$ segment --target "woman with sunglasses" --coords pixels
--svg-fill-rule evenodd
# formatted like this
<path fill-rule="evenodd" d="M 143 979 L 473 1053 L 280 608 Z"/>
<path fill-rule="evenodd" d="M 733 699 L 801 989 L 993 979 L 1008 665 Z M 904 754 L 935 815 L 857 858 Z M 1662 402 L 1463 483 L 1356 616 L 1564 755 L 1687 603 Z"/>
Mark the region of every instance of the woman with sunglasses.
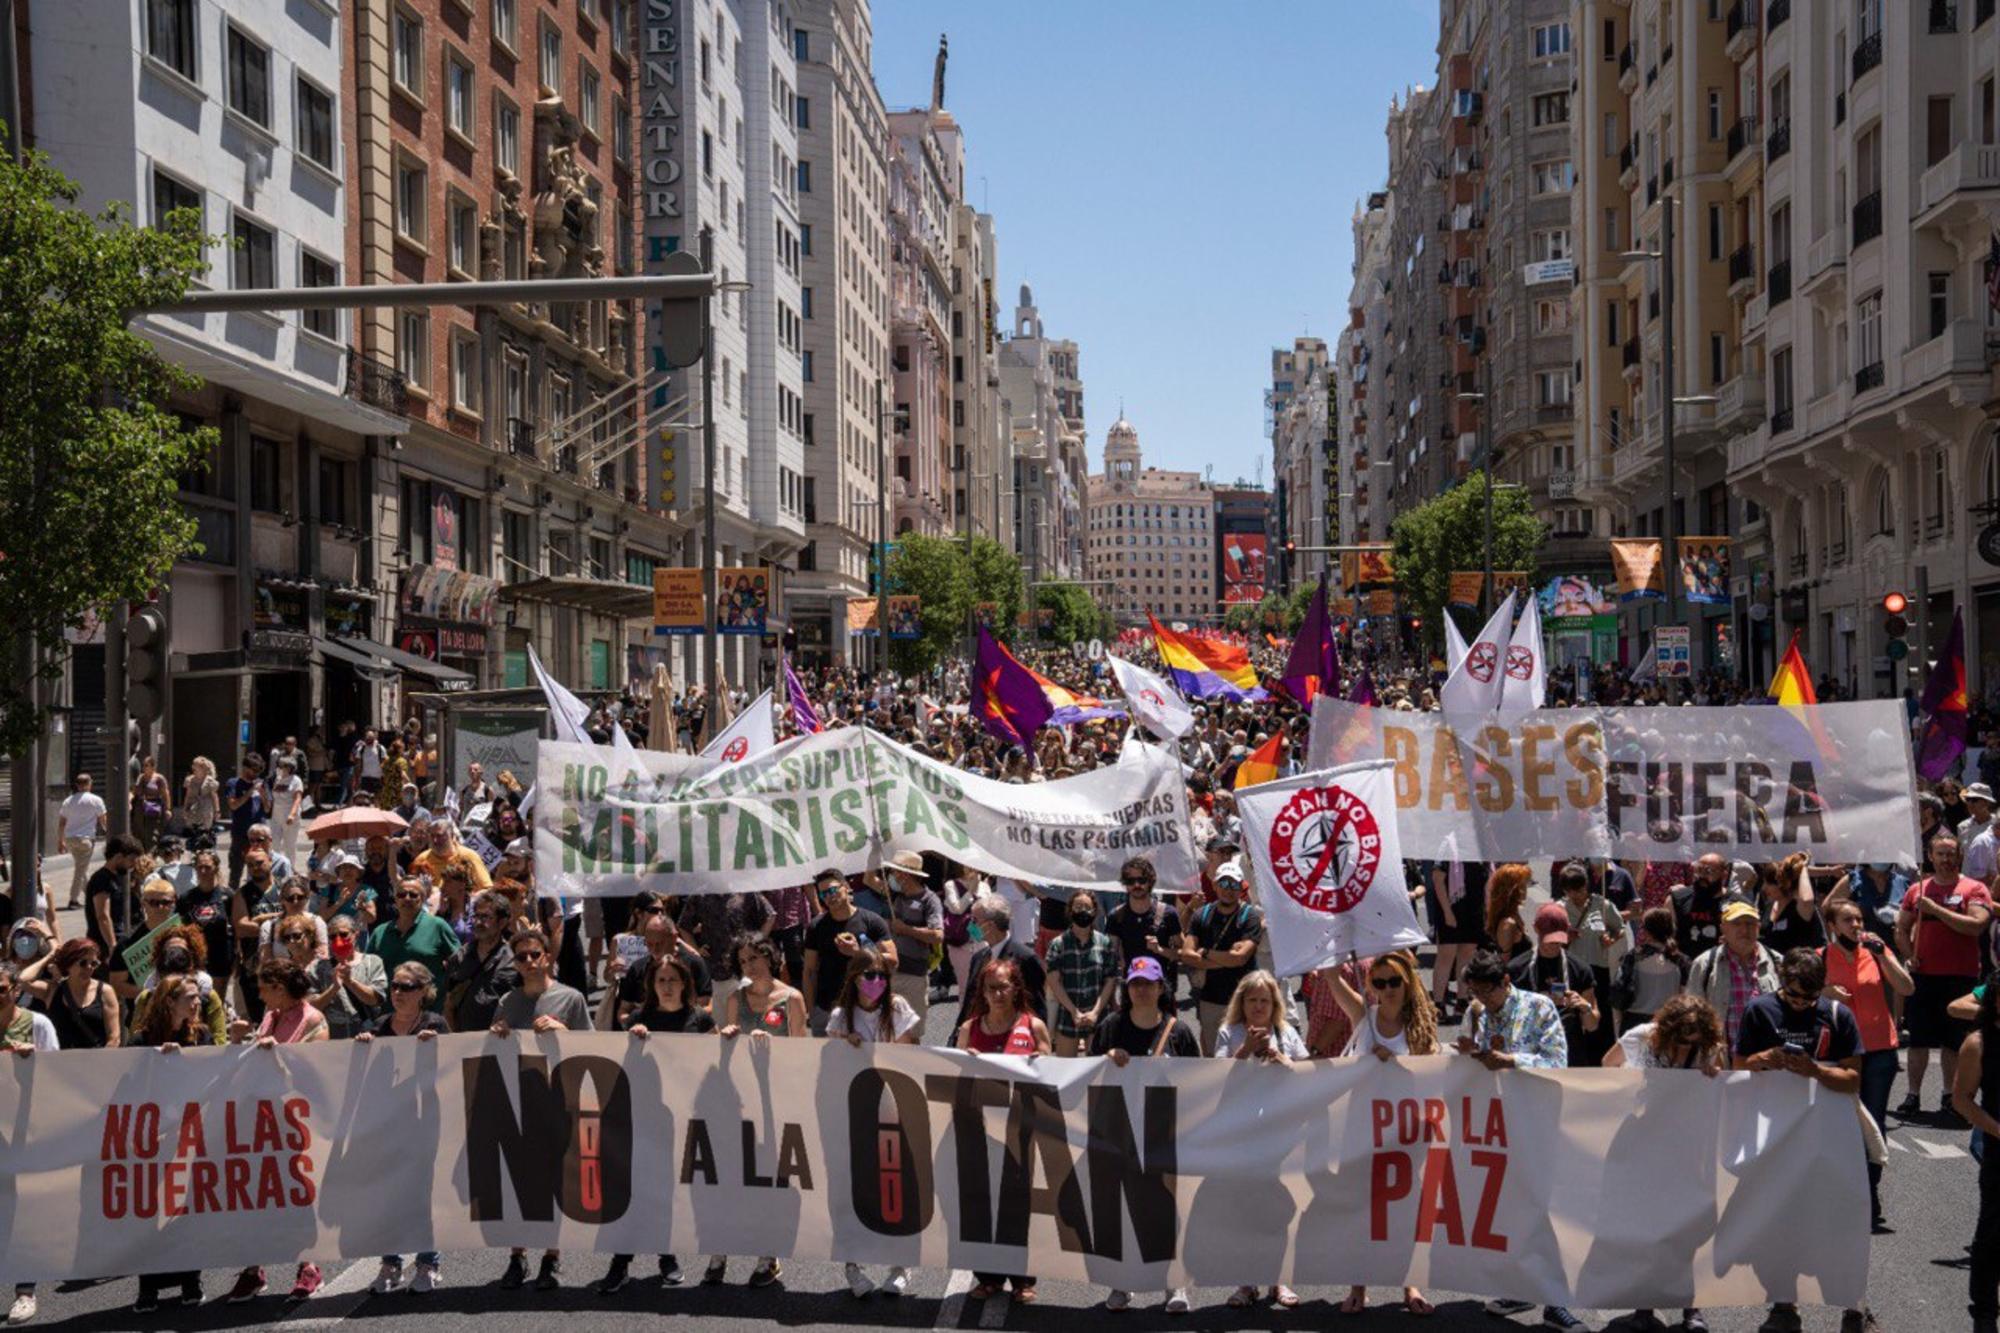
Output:
<path fill-rule="evenodd" d="M 1379 1061 L 1405 1055 L 1433 1055 L 1441 1053 L 1437 1032 L 1438 1017 L 1431 998 L 1419 983 L 1416 958 L 1405 950 L 1378 956 L 1368 967 L 1366 998 L 1349 985 L 1338 969 L 1327 969 L 1318 975 L 1328 979 L 1334 996 L 1352 1024 L 1353 1036 L 1344 1054 L 1355 1056 L 1372 1053 Z M 1427 1316 L 1435 1309 L 1417 1287 L 1405 1286 L 1403 1297 L 1404 1308 L 1410 1315 Z M 1359 1314 L 1366 1309 L 1366 1287 L 1352 1286 L 1340 1309 L 1347 1314 Z"/>
<path fill-rule="evenodd" d="M 1214 1059 L 1250 1059 L 1291 1068 L 1294 1062 L 1311 1059 L 1303 1038 L 1286 1016 L 1282 989 L 1271 972 L 1259 969 L 1244 975 L 1229 999 L 1217 1036 Z M 1278 1308 L 1291 1309 L 1300 1301 L 1293 1289 L 1278 1283 L 1270 1289 L 1270 1299 Z M 1245 1308 L 1261 1299 L 1257 1287 L 1239 1286 L 1227 1300 L 1231 1308 Z"/>
<path fill-rule="evenodd" d="M 116 941 L 110 959 L 106 977 L 115 993 L 128 1004 L 137 999 L 140 988 L 134 981 L 127 955 L 153 932 L 165 925 L 175 912 L 176 896 L 171 885 L 163 879 L 153 878 L 146 881 L 140 893 L 141 918 L 124 937 Z"/>
<path fill-rule="evenodd" d="M 82 938 L 69 940 L 21 969 L 20 982 L 53 1024 L 63 1050 L 116 1048 L 121 1044 L 121 1005 L 109 986 L 98 979 L 99 951 L 93 942 Z"/>
<path fill-rule="evenodd" d="M 827 1025 L 827 1037 L 844 1040 L 857 1049 L 865 1043 L 918 1044 L 923 1021 L 909 1001 L 891 991 L 892 973 L 876 950 L 863 947 L 850 959 L 846 976 Z M 845 1274 L 851 1294 L 859 1300 L 877 1288 L 857 1263 L 846 1263 Z M 899 1297 L 907 1293 L 909 1275 L 906 1266 L 892 1265 L 880 1288 L 885 1295 Z M 893 1107 L 883 1123 L 897 1123 Z"/>
<path fill-rule="evenodd" d="M 443 1019 L 427 1005 L 435 993 L 434 978 L 422 963 L 406 962 L 398 966 L 388 987 L 391 1009 L 355 1035 L 356 1042 L 369 1043 L 378 1038 L 412 1037 L 426 1043 L 447 1031 Z M 435 1290 L 439 1276 L 440 1254 L 434 1252 L 418 1252 L 410 1291 L 425 1295 Z M 402 1287 L 404 1267 L 401 1255 L 385 1255 L 370 1289 L 377 1294 L 386 1294 Z"/>
<path fill-rule="evenodd" d="M 1034 1056 L 1050 1054 L 1053 1045 L 1047 1027 L 1029 1008 L 1026 989 L 1018 966 L 1011 959 L 1000 958 L 988 963 L 978 974 L 978 988 L 971 1001 L 971 1016 L 959 1027 L 954 1044 L 960 1049 L 977 1053 Z M 1032 1304 L 1036 1299 L 1036 1279 L 1031 1275 L 1008 1275 L 974 1272 L 975 1285 L 970 1292 L 972 1299 L 984 1301 L 1000 1294 L 1010 1282 L 1015 1303 Z"/>
<path fill-rule="evenodd" d="M 730 1039 L 746 1031 L 758 1039 L 809 1035 L 805 1002 L 801 993 L 777 978 L 778 958 L 777 948 L 766 936 L 744 935 L 733 945 L 733 955 L 743 985 L 729 994 L 724 1011 L 726 1022 L 720 1027 L 720 1035 Z M 758 1287 L 772 1285 L 782 1273 L 782 1266 L 775 1256 L 760 1257 L 750 1277 L 750 1285 Z M 727 1255 L 710 1255 L 702 1280 L 706 1285 L 722 1282 L 726 1276 Z"/>
<path fill-rule="evenodd" d="M 279 936 L 280 926 L 294 916 L 306 917 L 305 928 L 313 937 L 313 956 L 324 959 L 327 955 L 326 921 L 313 911 L 313 891 L 310 881 L 302 876 L 294 876 L 284 881 L 277 891 L 277 913 L 260 927 L 258 958 L 260 962 L 290 956 L 290 952 Z"/>
<path fill-rule="evenodd" d="M 163 1054 L 176 1054 L 185 1047 L 201 1047 L 215 1044 L 213 1034 L 202 1016 L 203 995 L 200 986 L 191 975 L 167 977 L 151 993 L 152 1000 L 143 1019 L 137 1022 L 131 1039 L 134 1046 L 154 1048 Z M 132 1308 L 139 1315 L 159 1310 L 165 1290 L 180 1288 L 175 1304 L 192 1308 L 204 1300 L 200 1270 L 140 1274 L 138 1296 Z"/>

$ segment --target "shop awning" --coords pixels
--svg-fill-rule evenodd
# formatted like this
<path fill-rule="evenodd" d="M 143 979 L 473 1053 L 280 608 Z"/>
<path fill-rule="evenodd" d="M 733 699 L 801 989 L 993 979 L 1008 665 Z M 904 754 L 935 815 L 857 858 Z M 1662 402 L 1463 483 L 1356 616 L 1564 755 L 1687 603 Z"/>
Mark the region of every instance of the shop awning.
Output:
<path fill-rule="evenodd" d="M 502 600 L 539 602 L 619 619 L 650 619 L 653 613 L 653 596 L 651 587 L 612 580 L 572 576 L 543 576 L 501 586 L 499 593 Z"/>
<path fill-rule="evenodd" d="M 314 640 L 314 645 L 324 657 L 346 662 L 366 674 L 376 678 L 391 678 L 401 673 L 425 676 L 447 690 L 471 688 L 473 677 L 468 673 L 372 640 L 360 639 L 334 639 L 321 637 Z"/>

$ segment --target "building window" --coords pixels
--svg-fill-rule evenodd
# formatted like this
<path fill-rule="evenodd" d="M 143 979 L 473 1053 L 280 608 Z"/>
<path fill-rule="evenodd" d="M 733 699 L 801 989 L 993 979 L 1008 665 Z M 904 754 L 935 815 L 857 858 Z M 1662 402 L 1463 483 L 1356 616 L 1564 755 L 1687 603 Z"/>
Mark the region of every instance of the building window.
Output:
<path fill-rule="evenodd" d="M 1566 124 L 1569 120 L 1569 96 L 1567 92 L 1555 92 L 1535 96 L 1532 103 L 1532 126 L 1539 127 Z"/>
<path fill-rule="evenodd" d="M 1863 370 L 1879 365 L 1883 359 L 1881 293 L 1878 291 L 1862 298 L 1856 306 L 1856 370 Z"/>
<path fill-rule="evenodd" d="M 195 0 L 147 0 L 147 54 L 192 82 L 197 79 Z"/>
<path fill-rule="evenodd" d="M 494 143 L 496 166 L 503 168 L 515 176 L 519 176 L 519 111 L 514 105 L 496 93 Z"/>
<path fill-rule="evenodd" d="M 467 412 L 477 413 L 481 408 L 479 343 L 475 336 L 457 332 L 452 339 L 452 401 L 454 407 Z"/>
<path fill-rule="evenodd" d="M 270 58 L 269 49 L 230 23 L 227 40 L 227 96 L 229 108 L 250 121 L 268 129 L 271 122 L 270 87 Z"/>
<path fill-rule="evenodd" d="M 1622 229 L 1620 223 L 1620 211 L 1614 207 L 1604 209 L 1603 225 L 1604 239 L 1604 250 L 1615 253 L 1621 250 L 1620 237 Z"/>
<path fill-rule="evenodd" d="M 587 64 L 580 62 L 579 73 L 578 116 L 585 130 L 593 135 L 601 134 L 600 117 L 600 78 L 596 71 Z"/>
<path fill-rule="evenodd" d="M 197 215 L 199 230 L 206 231 L 203 216 L 203 197 L 200 191 L 155 168 L 153 175 L 152 204 L 152 222 L 155 227 L 163 226 L 171 212 L 184 209 L 193 210 Z"/>
<path fill-rule="evenodd" d="M 1722 117 L 1722 95 L 1719 89 L 1710 88 L 1707 95 L 1707 136 L 1710 141 L 1720 140 L 1723 134 Z"/>
<path fill-rule="evenodd" d="M 1709 383 L 1713 386 L 1720 386 L 1726 380 L 1726 342 L 1720 333 L 1711 333 L 1709 343 Z"/>
<path fill-rule="evenodd" d="M 793 41 L 794 57 L 797 62 L 806 62 L 809 58 L 809 37 L 807 31 L 802 28 L 795 27 L 793 31 Z"/>
<path fill-rule="evenodd" d="M 470 276 L 477 269 L 477 211 L 473 202 L 453 192 L 448 199 L 448 263 L 452 270 Z"/>
<path fill-rule="evenodd" d="M 1531 164 L 1531 191 L 1536 195 L 1567 192 L 1573 188 L 1574 180 L 1572 164 L 1568 159 L 1561 159 Z"/>
<path fill-rule="evenodd" d="M 275 235 L 272 230 L 238 213 L 233 220 L 232 234 L 236 244 L 232 265 L 232 286 L 238 289 L 269 288 L 275 286 Z"/>
<path fill-rule="evenodd" d="M 399 318 L 399 338 L 397 352 L 397 367 L 413 387 L 421 388 L 427 379 L 428 361 L 429 315 L 414 311 L 404 311 Z"/>
<path fill-rule="evenodd" d="M 800 193 L 811 193 L 812 187 L 811 162 L 801 160 L 797 165 L 797 188 Z"/>
<path fill-rule="evenodd" d="M 1536 372 L 1537 406 L 1567 406 L 1571 400 L 1571 377 L 1568 370 Z"/>
<path fill-rule="evenodd" d="M 492 0 L 491 13 L 491 31 L 493 38 L 511 50 L 516 48 L 516 0 Z"/>
<path fill-rule="evenodd" d="M 1947 272 L 1932 272 L 1927 275 L 1929 337 L 1936 338 L 1945 334 L 1949 321 L 1950 302 L 1949 295 L 1951 274 Z"/>
<path fill-rule="evenodd" d="M 1538 299 L 1535 304 L 1535 321 L 1536 333 L 1541 335 L 1567 333 L 1569 327 L 1569 306 L 1567 300 L 1549 299 Z"/>
<path fill-rule="evenodd" d="M 1552 25 L 1536 26 L 1531 31 L 1533 58 L 1542 59 L 1568 54 L 1571 49 L 1571 32 L 1568 23 L 1560 23 Z"/>
<path fill-rule="evenodd" d="M 337 263 L 302 248 L 300 252 L 300 286 L 308 288 L 331 288 L 339 285 L 339 272 Z M 333 308 L 305 309 L 301 314 L 302 326 L 309 332 L 332 341 L 339 341 L 342 311 Z"/>
<path fill-rule="evenodd" d="M 612 133 L 614 157 L 620 162 L 630 162 L 632 155 L 631 127 L 629 107 L 623 97 L 614 96 Z"/>
<path fill-rule="evenodd" d="M 335 170 L 336 135 L 333 98 L 329 93 L 301 77 L 297 81 L 297 123 L 295 127 L 296 151 L 311 162 L 330 171 Z"/>
<path fill-rule="evenodd" d="M 702 133 L 701 146 L 701 158 L 703 175 L 710 180 L 714 180 L 714 156 L 713 151 L 714 145 L 713 134 L 705 129 Z"/>
<path fill-rule="evenodd" d="M 802 381 L 807 382 L 814 382 L 814 359 L 812 350 L 805 350 L 801 354 Z"/>
<path fill-rule="evenodd" d="M 540 67 L 539 76 L 546 95 L 559 95 L 562 87 L 561 73 L 562 67 L 562 39 L 560 30 L 545 16 L 541 25 Z"/>
<path fill-rule="evenodd" d="M 447 86 L 447 124 L 449 128 L 469 141 L 475 133 L 475 101 L 474 72 L 472 66 L 455 53 L 450 53 L 446 60 Z"/>
<path fill-rule="evenodd" d="M 398 235 L 422 245 L 426 237 L 427 203 L 427 173 L 424 168 L 406 160 L 400 160 L 396 167 L 396 226 Z"/>
<path fill-rule="evenodd" d="M 795 99 L 795 120 L 797 128 L 806 129 L 811 128 L 810 102 L 808 98 L 801 96 Z"/>
<path fill-rule="evenodd" d="M 1573 257 L 1570 247 L 1570 234 L 1568 228 L 1551 228 L 1534 231 L 1530 239 L 1530 257 L 1533 262 L 1555 261 Z"/>
<path fill-rule="evenodd" d="M 283 442 L 253 433 L 249 438 L 251 469 L 251 506 L 257 510 L 276 513 L 285 509 L 283 479 L 284 446 Z"/>
<path fill-rule="evenodd" d="M 627 52 L 632 23 L 631 0 L 613 0 L 613 7 L 611 38 L 611 47 L 614 52 L 622 55 Z"/>
<path fill-rule="evenodd" d="M 418 101 L 422 101 L 423 65 L 423 25 L 420 18 L 398 7 L 392 13 L 392 72 L 395 85 Z"/>

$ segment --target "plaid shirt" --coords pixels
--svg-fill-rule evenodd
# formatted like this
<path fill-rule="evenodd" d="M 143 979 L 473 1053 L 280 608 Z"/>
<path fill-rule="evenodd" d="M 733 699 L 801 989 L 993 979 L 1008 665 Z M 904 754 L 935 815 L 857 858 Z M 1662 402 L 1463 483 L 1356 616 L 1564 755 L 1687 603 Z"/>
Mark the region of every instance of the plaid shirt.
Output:
<path fill-rule="evenodd" d="M 1724 1019 L 1726 1050 L 1734 1052 L 1745 1009 L 1749 1002 L 1760 994 L 1757 960 L 1754 956 L 1749 965 L 1739 964 L 1735 957 L 1725 949 L 1722 957 L 1728 971 L 1729 997 Z"/>
<path fill-rule="evenodd" d="M 1093 930 L 1086 941 L 1079 942 L 1072 931 L 1066 930 L 1048 944 L 1044 961 L 1048 974 L 1059 978 L 1062 988 L 1079 1010 L 1087 1010 L 1096 1003 L 1106 980 L 1118 976 L 1119 958 L 1116 942 L 1103 932 Z M 1075 1020 L 1066 1009 L 1056 1005 L 1052 1014 L 1058 1034 L 1070 1036 L 1079 1035 Z"/>

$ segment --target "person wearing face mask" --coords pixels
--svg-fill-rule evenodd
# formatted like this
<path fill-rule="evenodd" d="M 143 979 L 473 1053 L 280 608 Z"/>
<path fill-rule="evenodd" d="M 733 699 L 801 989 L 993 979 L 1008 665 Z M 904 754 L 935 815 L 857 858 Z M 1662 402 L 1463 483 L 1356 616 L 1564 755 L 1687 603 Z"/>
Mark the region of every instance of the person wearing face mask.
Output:
<path fill-rule="evenodd" d="M 801 987 L 809 1007 L 812 1034 L 824 1036 L 826 1020 L 841 988 L 849 961 L 863 945 L 872 946 L 889 958 L 898 958 L 900 952 L 886 921 L 878 914 L 856 906 L 846 877 L 836 870 L 824 870 L 815 878 L 815 887 L 824 910 L 808 929 L 804 947 L 804 970 Z"/>
<path fill-rule="evenodd" d="M 360 926 L 351 916 L 341 915 L 327 923 L 329 957 L 321 962 L 331 969 L 331 984 L 314 1002 L 326 1014 L 331 1038 L 352 1038 L 366 1030 L 389 996 L 388 975 L 381 959 L 360 949 Z"/>
<path fill-rule="evenodd" d="M 1097 929 L 1098 915 L 1095 895 L 1085 888 L 1071 893 L 1067 906 L 1068 928 L 1048 944 L 1044 959 L 1046 971 L 1045 992 L 1054 1022 L 1054 1054 L 1073 1057 L 1112 1004 L 1120 974 L 1117 946 L 1109 936 Z"/>
<path fill-rule="evenodd" d="M 1018 968 L 1025 983 L 1029 1006 L 1040 1017 L 1046 1017 L 1046 970 L 1032 947 L 1015 939 L 1012 933 L 1012 909 L 1008 901 L 996 893 L 987 893 L 973 900 L 971 932 L 979 946 L 967 962 L 954 1029 L 962 1028 L 971 1016 L 983 971 L 995 962 L 1005 960 Z"/>
<path fill-rule="evenodd" d="M 826 1035 L 857 1048 L 873 1043 L 918 1045 L 924 1020 L 903 996 L 892 991 L 892 976 L 878 951 L 863 947 L 850 960 L 841 991 L 829 1017 Z M 848 1262 L 843 1270 L 851 1293 L 858 1300 L 878 1288 L 857 1263 Z M 906 1266 L 891 1266 L 879 1287 L 883 1294 L 897 1298 L 907 1293 L 909 1275 Z M 892 1104 L 883 1126 L 899 1124 Z"/>
<path fill-rule="evenodd" d="M 227 1041 L 229 1013 L 219 986 L 207 969 L 206 943 L 203 933 L 197 927 L 182 925 L 168 930 L 155 937 L 152 948 L 152 975 L 133 1007 L 130 1024 L 133 1029 L 138 1028 L 170 979 L 187 978 L 193 981 L 200 995 L 199 1019 L 210 1032 L 214 1044 L 219 1046 Z"/>
<path fill-rule="evenodd" d="M 1716 946 L 1721 937 L 1723 907 L 1731 901 L 1746 901 L 1729 889 L 1728 864 L 1719 854 L 1709 853 L 1695 861 L 1691 882 L 1672 891 L 1668 898 L 1676 920 L 1676 939 L 1683 953 L 1693 958 Z"/>
<path fill-rule="evenodd" d="M 917 852 L 906 850 L 893 853 L 884 863 L 883 872 L 890 882 L 889 925 L 897 943 L 898 961 L 893 981 L 894 990 L 921 1016 L 928 1013 L 930 964 L 935 951 L 942 949 L 944 938 L 944 905 L 927 883 L 923 857 Z"/>

